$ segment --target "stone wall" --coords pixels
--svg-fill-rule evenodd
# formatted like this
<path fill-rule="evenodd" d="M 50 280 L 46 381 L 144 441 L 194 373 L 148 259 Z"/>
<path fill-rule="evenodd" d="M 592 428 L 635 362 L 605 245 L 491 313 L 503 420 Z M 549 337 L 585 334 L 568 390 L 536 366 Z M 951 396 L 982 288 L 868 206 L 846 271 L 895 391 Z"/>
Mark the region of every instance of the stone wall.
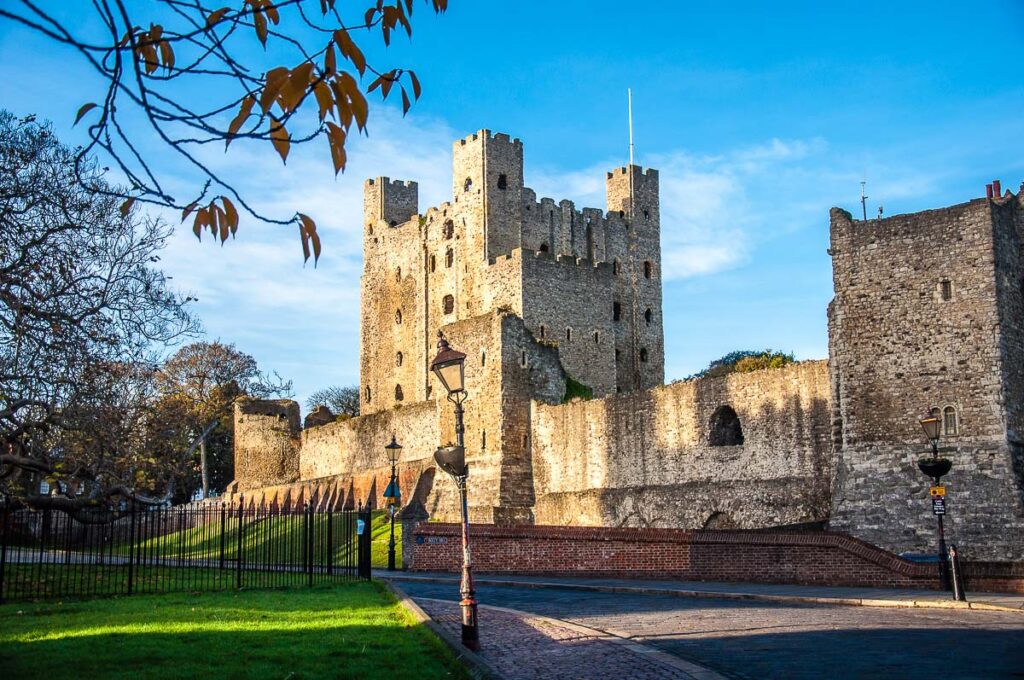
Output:
<path fill-rule="evenodd" d="M 299 456 L 301 424 L 298 404 L 289 400 L 266 401 L 262 400 L 240 399 L 234 405 L 234 433 L 235 489 L 240 490 L 251 489 L 296 481 L 300 475 Z"/>
<path fill-rule="evenodd" d="M 813 361 L 777 369 L 686 381 L 631 394 L 553 406 L 533 404 L 533 465 L 538 524 L 699 528 L 704 526 L 754 528 L 825 520 L 829 506 L 829 387 L 826 361 Z M 722 406 L 734 409 L 744 436 L 742 445 L 711 445 L 711 423 Z"/>
<path fill-rule="evenodd" d="M 953 460 L 953 470 L 944 480 L 948 490 L 947 536 L 969 559 L 1018 559 L 1024 540 L 1024 482 L 1008 436 L 1021 411 L 1021 327 L 1019 229 L 1019 198 L 995 200 L 980 199 L 943 209 L 862 222 L 837 209 L 832 210 L 831 239 L 835 292 L 829 323 L 836 472 L 832 501 L 831 526 L 894 550 L 933 551 L 937 533 L 928 498 L 928 481 L 916 467 L 915 460 L 930 450 L 917 420 L 932 408 L 956 414 L 956 429 L 942 434 L 943 454 Z"/>

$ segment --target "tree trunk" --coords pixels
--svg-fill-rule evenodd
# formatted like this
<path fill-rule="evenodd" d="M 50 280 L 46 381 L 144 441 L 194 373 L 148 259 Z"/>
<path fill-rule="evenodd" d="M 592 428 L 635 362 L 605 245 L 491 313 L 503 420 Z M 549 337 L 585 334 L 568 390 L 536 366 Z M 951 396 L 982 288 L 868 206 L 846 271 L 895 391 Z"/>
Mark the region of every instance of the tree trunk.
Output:
<path fill-rule="evenodd" d="M 202 492 L 202 499 L 208 499 L 209 481 L 207 455 L 205 436 L 200 441 L 200 454 L 201 470 Z"/>

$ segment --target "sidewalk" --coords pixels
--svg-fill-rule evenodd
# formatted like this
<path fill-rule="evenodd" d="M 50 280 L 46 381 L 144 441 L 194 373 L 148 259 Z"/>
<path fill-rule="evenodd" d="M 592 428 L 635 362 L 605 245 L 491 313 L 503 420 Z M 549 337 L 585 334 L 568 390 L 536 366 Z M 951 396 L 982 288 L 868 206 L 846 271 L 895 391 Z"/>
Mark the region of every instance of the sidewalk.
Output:
<path fill-rule="evenodd" d="M 505 680 L 535 680 L 539 678 L 561 678 L 572 680 L 721 680 L 726 678 L 712 670 L 666 653 L 644 644 L 571 622 L 507 608 L 483 605 L 478 608 L 479 625 L 487 631 L 487 641 L 478 652 L 470 652 L 461 643 L 461 612 L 457 602 L 427 598 L 410 599 L 397 584 L 391 583 L 390 588 L 413 616 L 433 629 L 466 665 L 472 678 L 491 678 Z"/>
<path fill-rule="evenodd" d="M 952 599 L 952 593 L 915 589 L 885 589 L 774 584 L 647 580 L 551 576 L 489 575 L 473 575 L 476 586 L 511 586 L 537 588 L 553 587 L 602 592 L 621 592 L 726 599 L 742 599 L 856 606 L 942 608 L 1012 611 L 1024 613 L 1024 594 L 984 593 L 967 591 L 967 602 L 958 602 Z M 374 570 L 373 577 L 384 580 L 459 583 L 459 574 L 438 572 L 389 572 L 385 570 Z"/>

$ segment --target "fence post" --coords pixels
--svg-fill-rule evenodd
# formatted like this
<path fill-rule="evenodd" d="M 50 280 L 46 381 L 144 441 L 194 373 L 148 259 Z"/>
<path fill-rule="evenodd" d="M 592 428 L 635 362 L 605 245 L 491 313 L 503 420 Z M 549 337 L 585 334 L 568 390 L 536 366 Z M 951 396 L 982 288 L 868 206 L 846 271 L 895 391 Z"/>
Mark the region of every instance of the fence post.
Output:
<path fill-rule="evenodd" d="M 5 505 L 2 511 L 2 537 L 0 537 L 0 603 L 4 603 L 4 597 L 5 591 L 4 587 L 5 581 L 5 572 L 8 537 L 8 524 L 9 510 Z"/>
<path fill-rule="evenodd" d="M 314 545 L 313 534 L 313 517 L 311 504 L 307 503 L 305 511 L 305 516 L 306 532 L 304 537 L 306 544 L 306 567 L 308 575 L 308 586 L 313 587 L 313 566 L 314 560 L 313 549 Z"/>
<path fill-rule="evenodd" d="M 333 514 L 333 510 L 329 509 L 326 514 L 327 520 L 327 562 L 326 569 L 328 577 L 333 576 L 333 556 L 334 552 L 333 547 L 333 523 L 334 519 Z"/>
<path fill-rule="evenodd" d="M 358 545 L 358 574 L 360 578 L 371 579 L 371 524 L 372 518 L 369 503 L 367 503 L 364 510 L 361 506 L 358 515 L 357 527 L 361 526 L 362 530 L 357 537 Z"/>
<path fill-rule="evenodd" d="M 242 588 L 243 545 L 243 517 L 244 505 L 243 498 L 240 494 L 239 499 L 238 514 L 237 535 L 236 585 L 238 589 Z"/>
<path fill-rule="evenodd" d="M 134 566 L 135 546 L 137 534 L 137 528 L 136 524 L 137 516 L 137 509 L 133 504 L 130 511 L 131 515 L 131 536 L 129 544 L 128 578 L 127 591 L 128 595 L 133 594 Z"/>
<path fill-rule="evenodd" d="M 226 517 L 225 504 L 221 501 L 220 508 L 220 514 L 221 518 L 220 527 L 220 550 L 219 569 L 223 570 L 225 566 L 225 551 L 226 529 Z"/>

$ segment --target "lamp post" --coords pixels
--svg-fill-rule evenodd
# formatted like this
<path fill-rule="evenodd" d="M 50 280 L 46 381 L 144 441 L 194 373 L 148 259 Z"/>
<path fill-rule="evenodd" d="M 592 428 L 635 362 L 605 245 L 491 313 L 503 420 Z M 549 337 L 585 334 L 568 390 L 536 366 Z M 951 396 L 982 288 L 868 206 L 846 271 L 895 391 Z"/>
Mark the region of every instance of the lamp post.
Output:
<path fill-rule="evenodd" d="M 391 466 L 391 479 L 383 495 L 385 499 L 390 517 L 390 538 L 388 552 L 388 571 L 395 571 L 396 565 L 394 527 L 395 529 L 395 516 L 401 504 L 401 495 L 396 476 L 396 466 L 399 459 L 402 447 L 397 442 L 394 434 L 390 443 L 384 447 L 387 453 Z"/>
<path fill-rule="evenodd" d="M 951 460 L 938 457 L 938 446 L 942 424 L 939 416 L 931 412 L 919 421 L 931 445 L 932 453 L 931 458 L 922 458 L 918 460 L 918 467 L 924 474 L 932 479 L 934 488 L 941 488 L 940 480 L 942 476 L 948 473 L 952 466 Z M 950 583 L 947 560 L 947 548 L 945 540 L 943 518 L 945 510 L 945 504 L 943 496 L 941 512 L 936 511 L 933 501 L 933 511 L 936 515 L 938 523 L 938 533 L 939 545 L 938 550 L 940 587 L 944 590 L 950 590 Z"/>
<path fill-rule="evenodd" d="M 443 334 L 439 331 L 438 354 L 431 363 L 431 369 L 441 382 L 447 392 L 447 399 L 454 404 L 455 417 L 456 445 L 439 448 L 435 453 L 435 460 L 440 468 L 453 478 L 460 494 L 463 557 L 462 576 L 460 586 L 462 618 L 462 642 L 468 648 L 475 651 L 480 649 L 477 620 L 477 604 L 472 580 L 468 525 L 467 481 L 468 475 L 468 466 L 465 461 L 463 410 L 463 403 L 468 395 L 464 383 L 464 366 L 466 355 L 450 348 Z"/>

